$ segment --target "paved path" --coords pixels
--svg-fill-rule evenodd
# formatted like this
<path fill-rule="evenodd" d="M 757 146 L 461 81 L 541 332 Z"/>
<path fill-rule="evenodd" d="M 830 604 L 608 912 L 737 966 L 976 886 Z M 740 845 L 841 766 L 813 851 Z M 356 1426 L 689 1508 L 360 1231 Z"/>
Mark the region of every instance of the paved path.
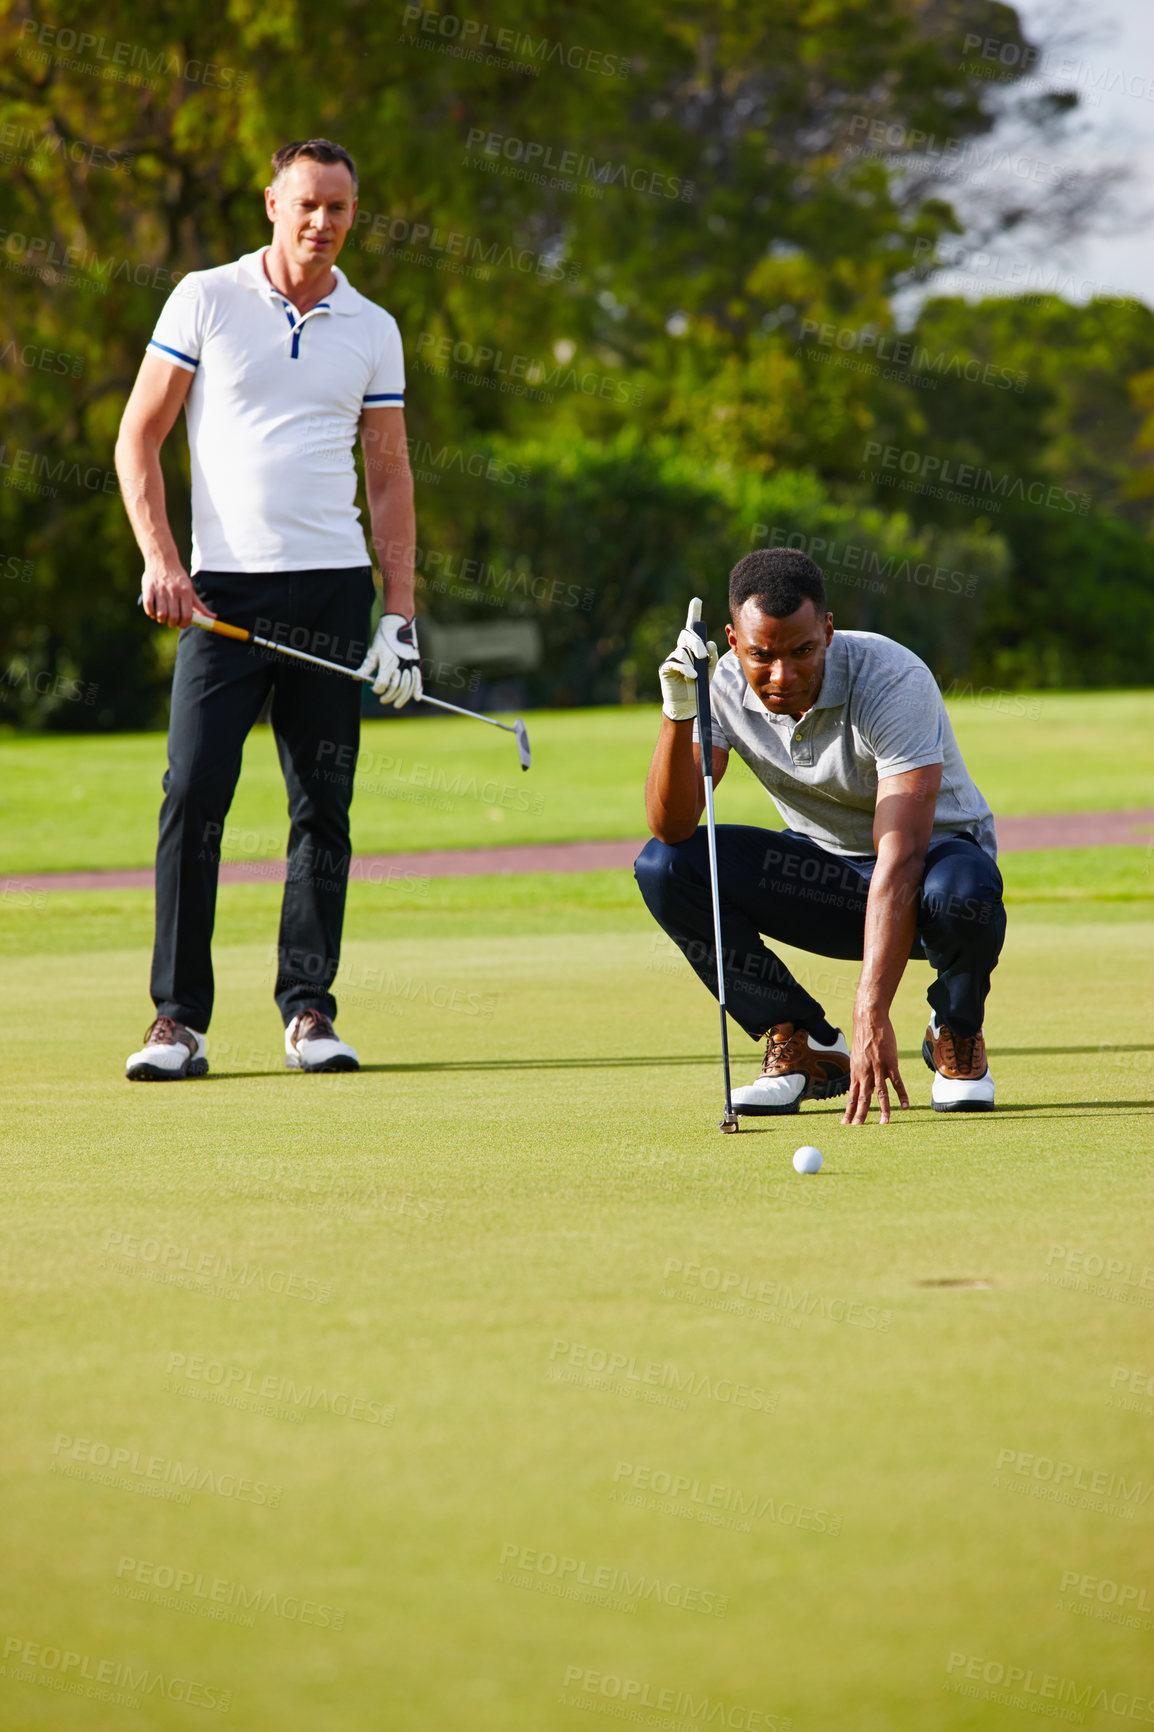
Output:
<path fill-rule="evenodd" d="M 641 839 L 521 845 L 488 848 L 355 856 L 350 875 L 352 882 L 399 883 L 413 879 L 630 868 L 642 844 Z M 999 849 L 1004 853 L 1054 848 L 1146 843 L 1154 848 L 1154 812 L 1153 808 L 1127 812 L 1001 818 L 997 822 Z M 153 871 L 151 867 L 125 870 L 73 871 L 0 878 L 0 894 L 50 890 L 112 890 L 153 887 Z M 221 872 L 221 883 L 284 882 L 284 861 L 224 863 Z"/>

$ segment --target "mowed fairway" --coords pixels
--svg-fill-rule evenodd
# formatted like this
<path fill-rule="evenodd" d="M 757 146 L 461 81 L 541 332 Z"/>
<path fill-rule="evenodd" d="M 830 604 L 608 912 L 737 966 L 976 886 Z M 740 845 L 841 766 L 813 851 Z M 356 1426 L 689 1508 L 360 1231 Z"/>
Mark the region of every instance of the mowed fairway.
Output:
<path fill-rule="evenodd" d="M 832 1105 L 721 1138 L 716 1008 L 646 916 L 624 872 L 352 887 L 339 1022 L 366 1062 L 359 1076 L 286 1075 L 270 981 L 278 890 L 250 884 L 222 891 L 210 1079 L 177 1087 L 125 1085 L 122 1060 L 145 1023 L 150 899 L 141 892 L 13 894 L 0 902 L 5 981 L 0 1093 L 6 1170 L 3 1729 L 238 1727 L 244 1732 L 423 1732 L 430 1727 L 579 1732 L 590 1712 L 648 1725 L 870 1732 L 1015 1727 L 1027 1710 L 1106 1730 L 1149 1694 L 1149 1631 L 1154 1625 L 1154 1252 L 1149 1231 L 1154 909 L 1149 852 L 1138 847 L 1005 858 L 1011 924 L 986 1023 L 1000 1103 L 994 1116 L 933 1115 L 920 1047 L 928 969 L 911 965 L 894 1011 L 913 1108 L 887 1128 L 843 1129 Z M 1003 772 L 1030 792 L 998 810 L 1059 810 L 1067 802 L 1005 730 Z M 853 967 L 785 953 L 837 1021 L 849 1019 Z M 1087 754 L 1109 764 L 1110 723 L 1089 698 L 1078 721 Z M 43 840 L 32 799 L 9 871 L 41 868 Z M 637 796 L 601 745 L 597 749 L 611 814 Z M 822 1174 L 796 1177 L 789 1156 L 803 1140 L 823 1148 Z M 481 822 L 449 825 L 458 844 L 493 840 Z M 756 1069 L 757 1051 L 735 1032 L 738 1078 Z M 1138 781 L 1101 807 L 1153 803 Z M 67 742 L 78 767 L 109 744 Z M 571 719 L 564 749 L 581 759 L 580 718 Z M 106 830 L 115 832 L 116 784 L 105 784 Z M 74 863 L 112 864 L 95 844 Z"/>

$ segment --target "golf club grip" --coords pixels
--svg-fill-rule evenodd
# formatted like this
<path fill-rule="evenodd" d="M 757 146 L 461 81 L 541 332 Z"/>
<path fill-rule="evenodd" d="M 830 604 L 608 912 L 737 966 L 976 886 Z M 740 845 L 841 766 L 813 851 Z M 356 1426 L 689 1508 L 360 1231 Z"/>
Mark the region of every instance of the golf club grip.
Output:
<path fill-rule="evenodd" d="M 216 634 L 242 641 L 248 641 L 251 635 L 246 629 L 194 612 L 192 618 L 193 625 Z"/>
<path fill-rule="evenodd" d="M 712 774 L 712 734 L 709 695 L 709 660 L 706 642 L 706 629 L 703 622 L 697 621 L 692 628 L 704 650 L 704 655 L 693 658 L 695 672 L 697 676 L 695 693 L 700 751 L 703 773 Z"/>

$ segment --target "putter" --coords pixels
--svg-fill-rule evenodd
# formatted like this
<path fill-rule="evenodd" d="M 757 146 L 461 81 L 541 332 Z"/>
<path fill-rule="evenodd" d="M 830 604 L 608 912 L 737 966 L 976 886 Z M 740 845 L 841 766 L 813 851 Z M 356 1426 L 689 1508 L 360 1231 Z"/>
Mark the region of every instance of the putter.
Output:
<path fill-rule="evenodd" d="M 706 629 L 701 620 L 701 602 L 695 599 L 691 616 L 691 628 L 702 646 L 703 656 L 693 658 L 696 675 L 696 702 L 701 763 L 704 781 L 707 834 L 720 1018 L 724 1087 L 724 1116 L 718 1127 L 724 1133 L 734 1134 L 740 1130 L 740 1123 L 732 1103 L 721 932 L 712 766 L 712 739 L 709 694 L 709 670 Z"/>
<path fill-rule="evenodd" d="M 371 683 L 371 677 L 339 664 L 264 638 L 253 632 L 193 611 L 192 622 L 194 626 L 218 635 L 255 645 L 365 683 Z M 423 694 L 420 702 L 484 723 L 514 734 L 519 759 L 523 772 L 531 768 L 531 751 L 525 723 L 520 718 L 512 725 L 502 723 L 493 718 Z M 143 605 L 143 598 L 139 598 L 138 605 Z"/>

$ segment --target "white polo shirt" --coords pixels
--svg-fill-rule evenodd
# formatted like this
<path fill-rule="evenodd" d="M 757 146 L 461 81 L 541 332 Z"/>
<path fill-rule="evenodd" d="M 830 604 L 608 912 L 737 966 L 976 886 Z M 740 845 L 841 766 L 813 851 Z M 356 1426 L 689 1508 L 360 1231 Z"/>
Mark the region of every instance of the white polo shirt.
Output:
<path fill-rule="evenodd" d="M 359 294 L 337 267 L 333 293 L 302 317 L 266 278 L 262 249 L 225 266 L 186 275 L 165 304 L 148 348 L 194 376 L 185 404 L 191 460 L 193 537 L 191 571 L 266 572 L 365 566 L 370 560 L 356 502 L 355 436 L 365 406 L 404 405 L 404 362 L 399 329 L 391 314 Z"/>

